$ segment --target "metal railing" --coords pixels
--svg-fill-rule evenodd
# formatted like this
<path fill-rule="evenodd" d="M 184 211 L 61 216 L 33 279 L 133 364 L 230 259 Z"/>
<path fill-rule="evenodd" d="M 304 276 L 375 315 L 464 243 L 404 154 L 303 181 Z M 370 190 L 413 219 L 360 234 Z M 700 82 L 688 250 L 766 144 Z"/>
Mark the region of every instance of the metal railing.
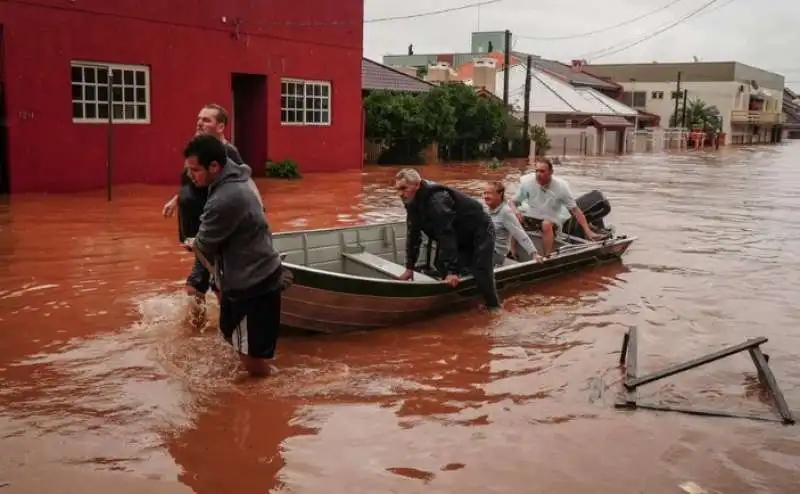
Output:
<path fill-rule="evenodd" d="M 784 114 L 777 112 L 751 111 L 743 110 L 735 110 L 731 112 L 731 121 L 737 123 L 760 124 L 777 124 L 782 123 L 784 119 Z"/>

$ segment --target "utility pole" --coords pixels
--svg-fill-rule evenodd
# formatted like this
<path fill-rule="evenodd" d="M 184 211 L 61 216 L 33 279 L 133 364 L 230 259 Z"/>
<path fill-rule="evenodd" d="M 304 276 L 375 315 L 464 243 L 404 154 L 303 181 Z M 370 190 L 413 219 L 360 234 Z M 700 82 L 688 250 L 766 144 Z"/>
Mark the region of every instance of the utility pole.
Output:
<path fill-rule="evenodd" d="M 677 72 L 677 86 L 676 90 L 673 94 L 675 100 L 674 111 L 674 122 L 672 126 L 677 127 L 678 123 L 677 119 L 678 115 L 679 102 L 681 90 L 681 72 Z"/>
<path fill-rule="evenodd" d="M 530 123 L 529 119 L 530 111 L 531 74 L 533 56 L 528 54 L 526 64 L 526 73 L 524 95 L 524 115 L 523 119 L 524 123 L 523 132 L 523 145 L 525 146 L 526 154 L 530 156 Z"/>
<path fill-rule="evenodd" d="M 510 113 L 509 102 L 510 65 L 511 38 L 511 34 L 510 30 L 505 30 L 504 54 L 503 89 L 503 102 L 505 111 Z M 507 135 L 502 138 L 503 156 L 507 156 L 509 149 L 509 145 Z"/>
<path fill-rule="evenodd" d="M 108 115 L 107 124 L 107 162 L 106 166 L 107 176 L 107 201 L 112 202 L 113 174 L 113 102 L 113 71 L 111 67 L 108 67 L 107 72 L 107 87 L 108 97 L 106 102 Z"/>
<path fill-rule="evenodd" d="M 682 116 L 682 127 L 686 129 L 686 122 L 687 114 L 686 116 L 687 102 L 688 90 L 684 89 L 683 92 Z"/>
<path fill-rule="evenodd" d="M 634 125 L 632 133 L 632 145 L 631 145 L 633 153 L 636 153 L 637 135 L 639 123 L 639 110 L 635 104 L 636 85 L 636 81 L 635 77 L 630 79 L 631 85 L 631 102 L 630 106 L 636 111 L 636 115 L 634 119 Z"/>
<path fill-rule="evenodd" d="M 503 101 L 505 107 L 507 108 L 509 103 L 509 96 L 510 70 L 510 63 L 511 39 L 511 34 L 510 30 L 505 30 L 504 57 L 504 62 Z"/>

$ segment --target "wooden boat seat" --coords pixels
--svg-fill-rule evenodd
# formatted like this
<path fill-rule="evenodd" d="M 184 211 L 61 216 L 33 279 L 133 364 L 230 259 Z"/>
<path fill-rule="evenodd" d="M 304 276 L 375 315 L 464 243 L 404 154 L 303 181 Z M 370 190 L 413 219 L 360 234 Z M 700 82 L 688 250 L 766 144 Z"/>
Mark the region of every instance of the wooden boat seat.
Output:
<path fill-rule="evenodd" d="M 341 254 L 345 258 L 397 279 L 404 273 L 405 267 L 396 263 L 384 259 L 368 252 L 359 252 L 355 253 L 345 252 Z M 415 270 L 414 276 L 414 280 L 425 281 L 439 281 Z"/>

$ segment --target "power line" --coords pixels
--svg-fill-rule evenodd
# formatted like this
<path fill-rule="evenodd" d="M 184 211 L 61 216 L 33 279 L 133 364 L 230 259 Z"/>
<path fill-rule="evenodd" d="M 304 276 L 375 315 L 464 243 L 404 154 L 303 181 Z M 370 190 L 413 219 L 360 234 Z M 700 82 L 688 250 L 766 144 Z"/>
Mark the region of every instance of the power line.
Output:
<path fill-rule="evenodd" d="M 460 6 L 414 14 L 368 19 L 363 20 L 365 24 L 370 23 L 412 19 L 433 16 L 451 12 L 469 9 L 497 3 L 504 1 L 505 0 L 486 0 L 479 2 L 473 3 Z"/>
<path fill-rule="evenodd" d="M 361 21 L 342 20 L 322 21 L 305 20 L 291 21 L 252 21 L 245 19 L 241 20 L 241 26 L 260 28 L 279 27 L 312 28 L 328 27 L 335 28 L 340 27 L 429 17 L 483 6 L 498 3 L 506 0 L 484 0 L 478 2 L 442 9 L 411 14 L 368 19 Z M 13 4 L 39 8 L 125 19 L 162 24 L 168 24 L 180 27 L 195 27 L 214 30 L 216 28 L 150 18 L 134 15 L 117 13 L 80 7 L 74 5 L 50 5 L 29 0 L 0 0 L 1 3 Z M 251 35 L 262 35 L 250 32 Z"/>
<path fill-rule="evenodd" d="M 650 34 L 642 38 L 621 46 L 617 45 L 612 45 L 603 49 L 597 50 L 581 56 L 580 59 L 591 59 L 595 60 L 624 51 L 638 45 L 672 29 L 682 23 L 700 14 L 709 7 L 720 0 L 710 0 L 703 5 L 671 23 L 658 29 Z M 728 0 L 726 4 L 730 3 L 735 0 Z"/>
<path fill-rule="evenodd" d="M 563 40 L 581 38 L 609 31 L 633 23 L 650 16 L 667 9 L 684 0 L 672 0 L 669 2 L 656 9 L 619 23 L 614 25 L 599 29 L 578 34 L 559 36 L 545 37 L 527 36 L 515 35 L 516 38 L 530 40 Z"/>

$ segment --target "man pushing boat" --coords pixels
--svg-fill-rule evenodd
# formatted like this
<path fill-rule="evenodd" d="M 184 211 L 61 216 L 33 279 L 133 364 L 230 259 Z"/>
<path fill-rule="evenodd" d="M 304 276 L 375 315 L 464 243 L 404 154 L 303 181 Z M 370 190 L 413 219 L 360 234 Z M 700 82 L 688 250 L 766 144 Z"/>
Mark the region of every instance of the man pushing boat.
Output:
<path fill-rule="evenodd" d="M 227 156 L 225 146 L 216 136 L 201 134 L 194 137 L 185 148 L 186 168 L 194 183 L 208 188 L 208 196 L 196 237 L 187 239 L 185 246 L 194 251 L 205 267 L 212 269 L 220 292 L 219 328 L 225 338 L 239 354 L 243 365 L 252 376 L 263 377 L 270 373 L 269 360 L 274 357 L 281 318 L 281 293 L 289 284 L 288 270 L 284 270 L 279 254 L 273 246 L 271 230 L 266 218 L 260 196 L 251 179 L 251 171 L 248 166 L 237 164 Z"/>
<path fill-rule="evenodd" d="M 430 239 L 437 242 L 438 249 L 436 262 L 437 268 L 444 276 L 444 282 L 455 288 L 459 285 L 461 268 L 466 268 L 474 278 L 488 309 L 492 310 L 500 307 L 493 269 L 493 257 L 495 246 L 495 230 L 491 219 L 480 202 L 451 187 L 424 181 L 418 172 L 412 169 L 402 169 L 395 177 L 395 188 L 406 206 L 407 214 L 406 270 L 400 278 L 405 281 L 413 279 L 414 269 L 419 256 L 423 231 Z"/>

